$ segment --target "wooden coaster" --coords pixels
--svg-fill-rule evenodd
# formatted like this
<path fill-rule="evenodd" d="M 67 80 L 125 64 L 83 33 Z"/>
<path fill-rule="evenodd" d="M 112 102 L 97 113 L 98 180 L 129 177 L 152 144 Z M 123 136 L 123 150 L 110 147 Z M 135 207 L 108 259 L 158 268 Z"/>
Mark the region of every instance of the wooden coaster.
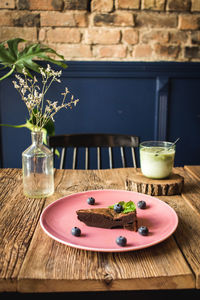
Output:
<path fill-rule="evenodd" d="M 153 196 L 165 196 L 176 195 L 181 194 L 184 182 L 184 178 L 181 176 L 177 174 L 172 173 L 169 178 L 165 179 L 151 179 L 144 176 L 141 172 L 137 172 L 130 177 L 126 179 L 126 181 L 125 186 L 127 190 L 134 191 L 141 193 L 147 194 Z"/>

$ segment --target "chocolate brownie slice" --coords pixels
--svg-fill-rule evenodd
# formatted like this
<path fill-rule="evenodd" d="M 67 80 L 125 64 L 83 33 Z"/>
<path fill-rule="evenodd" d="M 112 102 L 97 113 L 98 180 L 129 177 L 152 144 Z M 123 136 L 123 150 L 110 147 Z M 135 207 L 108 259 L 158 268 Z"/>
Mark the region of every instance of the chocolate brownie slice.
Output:
<path fill-rule="evenodd" d="M 113 210 L 115 209 L 107 208 L 98 208 L 94 209 L 81 209 L 77 211 L 76 212 L 79 220 L 83 222 L 88 226 L 98 227 L 103 228 L 110 228 L 123 227 L 128 229 L 131 230 L 137 231 L 137 222 L 136 211 L 131 212 L 127 213 L 122 213 L 124 212 L 118 213 Z"/>

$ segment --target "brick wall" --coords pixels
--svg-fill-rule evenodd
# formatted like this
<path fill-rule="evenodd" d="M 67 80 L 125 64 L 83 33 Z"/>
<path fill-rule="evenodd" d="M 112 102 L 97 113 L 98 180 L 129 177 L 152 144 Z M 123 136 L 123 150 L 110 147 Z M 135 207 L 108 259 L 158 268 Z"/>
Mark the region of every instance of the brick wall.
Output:
<path fill-rule="evenodd" d="M 0 0 L 0 41 L 15 37 L 20 37 L 32 41 L 37 41 L 50 46 L 64 55 L 66 60 L 106 60 L 129 61 L 200 61 L 200 0 L 83 0 Z"/>

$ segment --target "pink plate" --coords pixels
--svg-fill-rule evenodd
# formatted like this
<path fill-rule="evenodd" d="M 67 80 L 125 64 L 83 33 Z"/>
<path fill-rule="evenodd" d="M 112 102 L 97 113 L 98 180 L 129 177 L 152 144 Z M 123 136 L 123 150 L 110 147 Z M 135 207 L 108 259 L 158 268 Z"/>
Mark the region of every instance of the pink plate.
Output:
<path fill-rule="evenodd" d="M 164 202 L 154 197 L 135 192 L 120 190 L 96 190 L 92 191 L 81 192 L 64 197 L 52 203 L 45 208 L 41 215 L 40 222 L 42 228 L 49 236 L 57 241 L 72 247 L 91 251 L 112 252 L 120 252 L 136 250 L 146 248 L 161 242 L 170 236 L 175 231 L 178 224 L 178 217 L 174 210 Z M 105 229 L 87 226 L 82 222 L 77 219 L 76 210 L 101 207 L 106 207 L 120 201 L 127 201 L 132 200 L 137 205 L 137 201 L 144 200 L 147 205 L 146 209 L 141 209 L 137 208 L 138 226 L 147 226 L 149 230 L 148 236 L 143 236 L 136 232 L 130 231 L 126 229 L 119 228 L 115 229 Z M 123 247 L 118 246 L 115 241 L 118 236 L 125 236 L 127 239 L 127 245 Z M 71 230 L 74 226 L 81 228 L 81 237 L 76 237 L 71 234 Z M 89 205 L 86 200 L 90 197 L 95 197 L 95 205 Z"/>

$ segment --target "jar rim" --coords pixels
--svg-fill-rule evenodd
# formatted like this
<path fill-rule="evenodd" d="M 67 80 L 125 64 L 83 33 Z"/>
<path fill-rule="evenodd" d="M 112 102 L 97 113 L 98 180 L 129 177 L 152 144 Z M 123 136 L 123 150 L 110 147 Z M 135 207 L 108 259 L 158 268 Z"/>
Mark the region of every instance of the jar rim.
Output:
<path fill-rule="evenodd" d="M 166 141 L 152 140 L 148 141 L 141 142 L 139 146 L 143 148 L 146 147 L 146 148 L 155 147 L 171 148 L 175 149 L 176 145 L 174 143 Z"/>

